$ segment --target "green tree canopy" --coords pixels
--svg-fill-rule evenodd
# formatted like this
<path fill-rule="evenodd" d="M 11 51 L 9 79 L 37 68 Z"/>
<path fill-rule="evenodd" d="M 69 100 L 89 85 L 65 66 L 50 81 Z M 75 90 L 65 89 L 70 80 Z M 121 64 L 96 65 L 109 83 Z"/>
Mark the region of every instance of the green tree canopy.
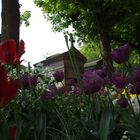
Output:
<path fill-rule="evenodd" d="M 90 43 L 86 43 L 81 47 L 80 52 L 86 57 L 88 61 L 92 60 L 96 60 L 102 58 L 99 44 L 98 44 L 94 42 Z"/>
<path fill-rule="evenodd" d="M 101 41 L 102 47 L 103 57 L 105 64 L 109 71 L 113 70 L 111 58 L 111 43 L 120 43 L 124 42 L 129 41 L 134 44 L 134 42 L 139 40 L 136 34 L 140 34 L 139 33 L 136 29 L 140 28 L 139 27 L 139 22 L 140 12 L 139 14 L 140 1 L 138 0 L 130 0 L 126 1 L 118 0 L 66 0 L 68 1 L 60 0 L 34 0 L 35 4 L 41 8 L 45 17 L 51 22 L 55 31 L 60 31 L 64 30 L 70 26 L 72 26 L 75 30 L 75 35 L 76 35 L 83 41 L 90 42 L 88 41 L 93 42 L 96 40 Z"/>

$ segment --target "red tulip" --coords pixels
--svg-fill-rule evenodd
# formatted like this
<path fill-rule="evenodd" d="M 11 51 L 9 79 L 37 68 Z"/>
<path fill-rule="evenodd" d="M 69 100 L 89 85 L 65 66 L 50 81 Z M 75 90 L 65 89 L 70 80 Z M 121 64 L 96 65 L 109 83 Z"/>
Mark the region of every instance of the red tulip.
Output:
<path fill-rule="evenodd" d="M 6 105 L 12 100 L 16 97 L 19 86 L 19 81 L 17 79 L 11 80 L 8 79 L 6 72 L 3 66 L 0 65 L 0 107 L 4 107 Z"/>
<path fill-rule="evenodd" d="M 14 140 L 16 139 L 16 131 L 17 129 L 15 124 L 14 126 L 12 126 L 10 127 L 10 131 L 11 139 Z"/>
<path fill-rule="evenodd" d="M 15 40 L 9 39 L 10 40 L 6 40 L 1 43 L 0 44 L 0 62 L 4 64 L 10 64 L 14 65 L 19 64 L 21 63 L 20 59 L 22 55 L 23 53 L 24 55 L 25 50 L 24 43 L 22 39 L 19 44 L 18 50 L 16 50 L 16 44 Z"/>

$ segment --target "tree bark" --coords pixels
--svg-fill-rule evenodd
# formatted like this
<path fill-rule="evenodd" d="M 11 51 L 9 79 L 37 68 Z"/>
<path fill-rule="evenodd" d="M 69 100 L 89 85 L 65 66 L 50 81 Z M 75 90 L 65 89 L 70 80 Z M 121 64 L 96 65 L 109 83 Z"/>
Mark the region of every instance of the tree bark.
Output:
<path fill-rule="evenodd" d="M 19 31 L 20 19 L 19 4 L 18 0 L 2 0 L 2 15 L 1 13 L 2 19 L 2 30 L 1 41 L 5 40 L 6 39 L 14 39 L 16 42 L 18 47 L 19 39 Z"/>
<path fill-rule="evenodd" d="M 112 59 L 111 54 L 111 49 L 109 36 L 107 32 L 103 31 L 101 32 L 100 33 L 100 37 L 102 48 L 103 55 L 102 53 L 103 57 L 103 62 L 105 67 L 106 67 L 108 75 L 111 76 L 112 72 L 114 71 Z"/>

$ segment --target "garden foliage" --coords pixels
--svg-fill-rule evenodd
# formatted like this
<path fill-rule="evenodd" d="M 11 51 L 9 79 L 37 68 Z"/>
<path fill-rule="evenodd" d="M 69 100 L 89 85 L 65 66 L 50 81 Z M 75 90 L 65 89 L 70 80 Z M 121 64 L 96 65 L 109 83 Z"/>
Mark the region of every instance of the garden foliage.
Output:
<path fill-rule="evenodd" d="M 14 40 L 6 40 L 0 44 L 0 118 L 0 139 L 3 140 L 47 140 L 45 139 L 54 140 L 120 140 L 125 138 L 135 140 L 140 140 L 140 102 L 139 98 L 140 88 L 140 66 L 131 67 L 129 60 L 129 56 L 131 52 L 131 47 L 129 44 L 125 44 L 116 49 L 112 50 L 111 54 L 115 64 L 124 67 L 112 73 L 112 75 L 108 75 L 105 67 L 92 71 L 85 71 L 84 74 L 80 76 L 80 81 L 76 79 L 64 79 L 64 75 L 63 71 L 58 71 L 54 72 L 41 68 L 31 69 L 30 67 L 26 68 L 20 68 L 21 57 L 24 52 L 24 43 L 22 40 L 19 44 L 18 51 L 16 49 Z"/>

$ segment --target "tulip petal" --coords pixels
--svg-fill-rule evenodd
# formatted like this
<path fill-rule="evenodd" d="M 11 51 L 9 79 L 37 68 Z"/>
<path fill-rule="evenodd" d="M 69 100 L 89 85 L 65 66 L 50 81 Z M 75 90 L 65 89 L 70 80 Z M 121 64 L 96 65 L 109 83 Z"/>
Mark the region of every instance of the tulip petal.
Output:
<path fill-rule="evenodd" d="M 7 40 L 1 43 L 0 46 L 0 61 L 5 64 L 6 64 L 10 63 L 14 61 L 16 57 L 16 42 L 14 40 L 10 39 L 8 40 Z"/>
<path fill-rule="evenodd" d="M 6 91 L 8 86 L 8 80 L 6 72 L 3 66 L 0 65 L 0 99 L 2 95 L 3 97 L 3 95 Z"/>

